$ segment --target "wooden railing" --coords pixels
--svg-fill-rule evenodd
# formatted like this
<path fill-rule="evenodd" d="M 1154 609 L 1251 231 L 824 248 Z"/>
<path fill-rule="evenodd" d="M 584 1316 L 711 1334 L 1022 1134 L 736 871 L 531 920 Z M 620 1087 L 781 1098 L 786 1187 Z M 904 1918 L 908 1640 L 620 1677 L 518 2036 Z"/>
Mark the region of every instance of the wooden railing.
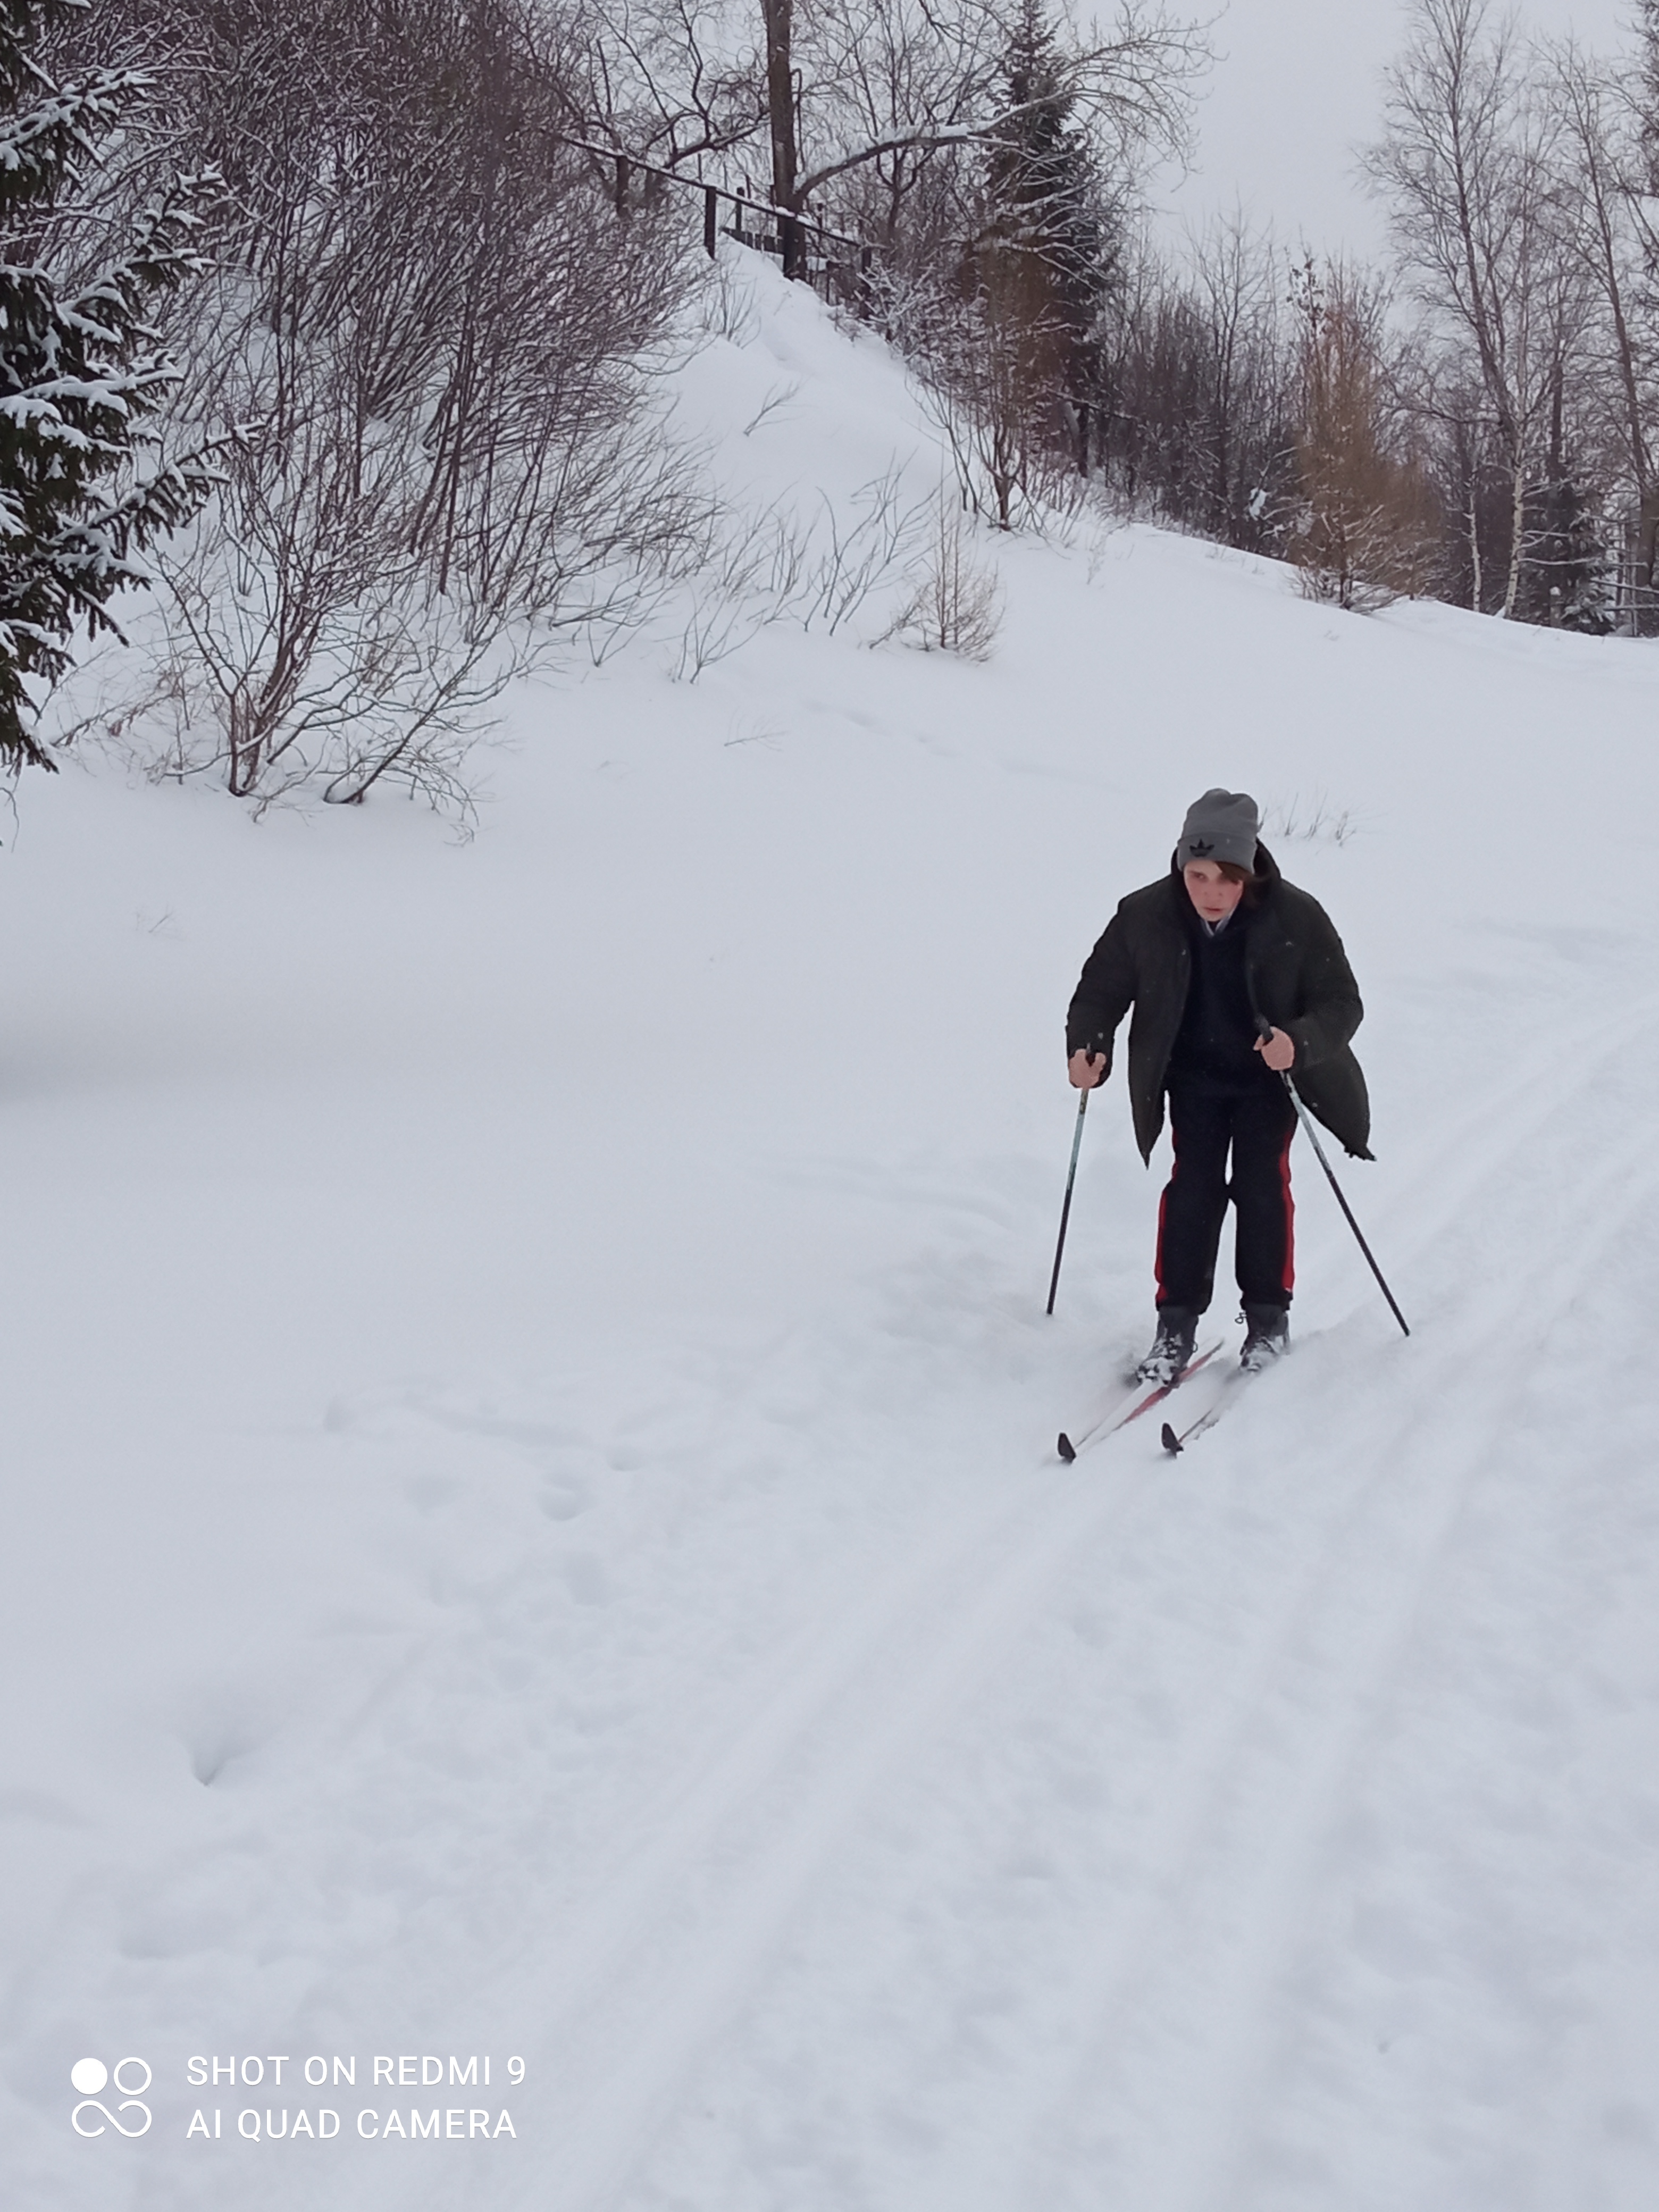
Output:
<path fill-rule="evenodd" d="M 702 195 L 704 250 L 714 258 L 720 235 L 779 258 L 787 275 L 811 284 L 828 301 L 859 307 L 872 267 L 876 249 L 867 242 L 799 213 L 588 142 L 570 138 L 564 142 L 605 166 L 613 181 L 612 198 L 619 216 L 629 213 L 637 178 Z M 721 207 L 730 210 L 729 220 L 721 222 Z"/>

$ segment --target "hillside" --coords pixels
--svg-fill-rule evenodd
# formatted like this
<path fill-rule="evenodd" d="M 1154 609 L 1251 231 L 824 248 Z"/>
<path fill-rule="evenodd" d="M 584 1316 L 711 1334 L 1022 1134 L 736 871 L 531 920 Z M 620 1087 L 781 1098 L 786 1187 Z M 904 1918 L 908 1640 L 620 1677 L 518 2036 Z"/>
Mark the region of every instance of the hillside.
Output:
<path fill-rule="evenodd" d="M 403 804 L 253 820 L 219 793 L 132 785 L 106 766 L 27 782 L 0 867 L 6 1173 L 4 1945 L 8 2202 L 73 2212 L 477 2206 L 488 2212 L 1539 2212 L 1646 2207 L 1656 2172 L 1654 1779 L 1659 1766 L 1656 1096 L 1659 1053 L 1647 823 L 1659 807 L 1654 647 L 1540 633 L 1425 605 L 1362 619 L 1308 604 L 1278 566 L 1135 526 L 1001 548 L 1006 618 L 986 665 L 866 641 L 880 623 L 771 627 L 687 684 L 659 642 L 520 695 L 471 841 Z M 1076 969 L 1121 893 L 1162 872 L 1187 800 L 1216 781 L 1257 794 L 1279 865 L 1330 908 L 1363 985 L 1377 1163 L 1344 1174 L 1415 1333 L 1401 1340 L 1300 1140 L 1296 1353 L 1178 1464 L 1139 1429 L 1066 1471 L 1052 1454 L 1148 1336 L 1154 1208 L 1117 1077 L 1091 1112 L 1058 1315 L 1042 1312 L 1073 1115 L 1060 1033 Z M 940 463 L 895 364 L 760 265 L 732 275 L 749 305 L 681 377 L 680 416 L 753 501 L 837 508 L 895 465 L 921 498 Z M 492 2054 L 488 2141 L 363 2140 L 355 2114 L 447 2102 L 434 2088 L 362 2093 L 373 2054 Z M 135 2052 L 155 2071 L 146 2140 L 77 2139 L 69 2066 Z M 238 2140 L 235 2116 L 329 2106 L 345 2115 L 333 2142 Z M 281 2086 L 192 2087 L 190 2058 L 287 2053 Z M 356 2055 L 354 2088 L 293 2087 L 307 2053 Z"/>

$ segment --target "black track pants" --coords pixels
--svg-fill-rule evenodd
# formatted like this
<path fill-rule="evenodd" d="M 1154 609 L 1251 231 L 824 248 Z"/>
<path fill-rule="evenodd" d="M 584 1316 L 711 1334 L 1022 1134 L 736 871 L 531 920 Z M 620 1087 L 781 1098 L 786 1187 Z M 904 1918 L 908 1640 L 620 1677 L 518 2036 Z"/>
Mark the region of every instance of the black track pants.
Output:
<path fill-rule="evenodd" d="M 1288 1305 L 1293 1284 L 1293 1213 L 1288 1154 L 1297 1124 L 1295 1109 L 1277 1079 L 1226 1091 L 1172 1087 L 1169 1103 L 1176 1158 L 1160 1206 L 1156 1274 L 1158 1304 L 1206 1310 L 1212 1299 L 1218 1243 L 1230 1196 L 1237 1210 L 1236 1268 L 1242 1299 L 1249 1304 Z"/>

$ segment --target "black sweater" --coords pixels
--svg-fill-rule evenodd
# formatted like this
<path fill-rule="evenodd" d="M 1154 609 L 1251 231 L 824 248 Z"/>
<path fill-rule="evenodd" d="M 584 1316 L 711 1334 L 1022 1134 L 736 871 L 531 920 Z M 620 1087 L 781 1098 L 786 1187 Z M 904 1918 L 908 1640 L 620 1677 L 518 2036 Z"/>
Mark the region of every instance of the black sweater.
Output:
<path fill-rule="evenodd" d="M 1250 915 L 1243 903 L 1219 932 L 1212 934 L 1189 902 L 1187 919 L 1192 950 L 1190 977 L 1182 1016 L 1170 1057 L 1168 1079 L 1173 1085 L 1231 1089 L 1255 1083 L 1263 1074 L 1274 1080 L 1254 1046 L 1257 1035 L 1247 977 L 1246 955 Z"/>

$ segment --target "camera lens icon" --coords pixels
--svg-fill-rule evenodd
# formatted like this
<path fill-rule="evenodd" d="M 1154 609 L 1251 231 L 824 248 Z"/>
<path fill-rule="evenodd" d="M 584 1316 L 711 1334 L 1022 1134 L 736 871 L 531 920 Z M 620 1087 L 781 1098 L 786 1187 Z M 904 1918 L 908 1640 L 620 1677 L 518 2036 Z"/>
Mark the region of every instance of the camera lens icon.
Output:
<path fill-rule="evenodd" d="M 128 2056 L 109 2069 L 95 2057 L 82 2057 L 70 2068 L 70 2081 L 82 2100 L 70 2116 L 76 2132 L 87 2137 L 105 2134 L 106 2124 L 121 2135 L 134 2138 L 148 2131 L 153 2118 L 148 2106 L 141 2101 L 153 2078 L 152 2069 L 142 2058 Z M 96 2100 L 111 2081 L 122 2100 L 114 2112 Z M 142 2073 L 143 2080 L 126 2081 L 123 2076 L 131 2069 Z"/>

